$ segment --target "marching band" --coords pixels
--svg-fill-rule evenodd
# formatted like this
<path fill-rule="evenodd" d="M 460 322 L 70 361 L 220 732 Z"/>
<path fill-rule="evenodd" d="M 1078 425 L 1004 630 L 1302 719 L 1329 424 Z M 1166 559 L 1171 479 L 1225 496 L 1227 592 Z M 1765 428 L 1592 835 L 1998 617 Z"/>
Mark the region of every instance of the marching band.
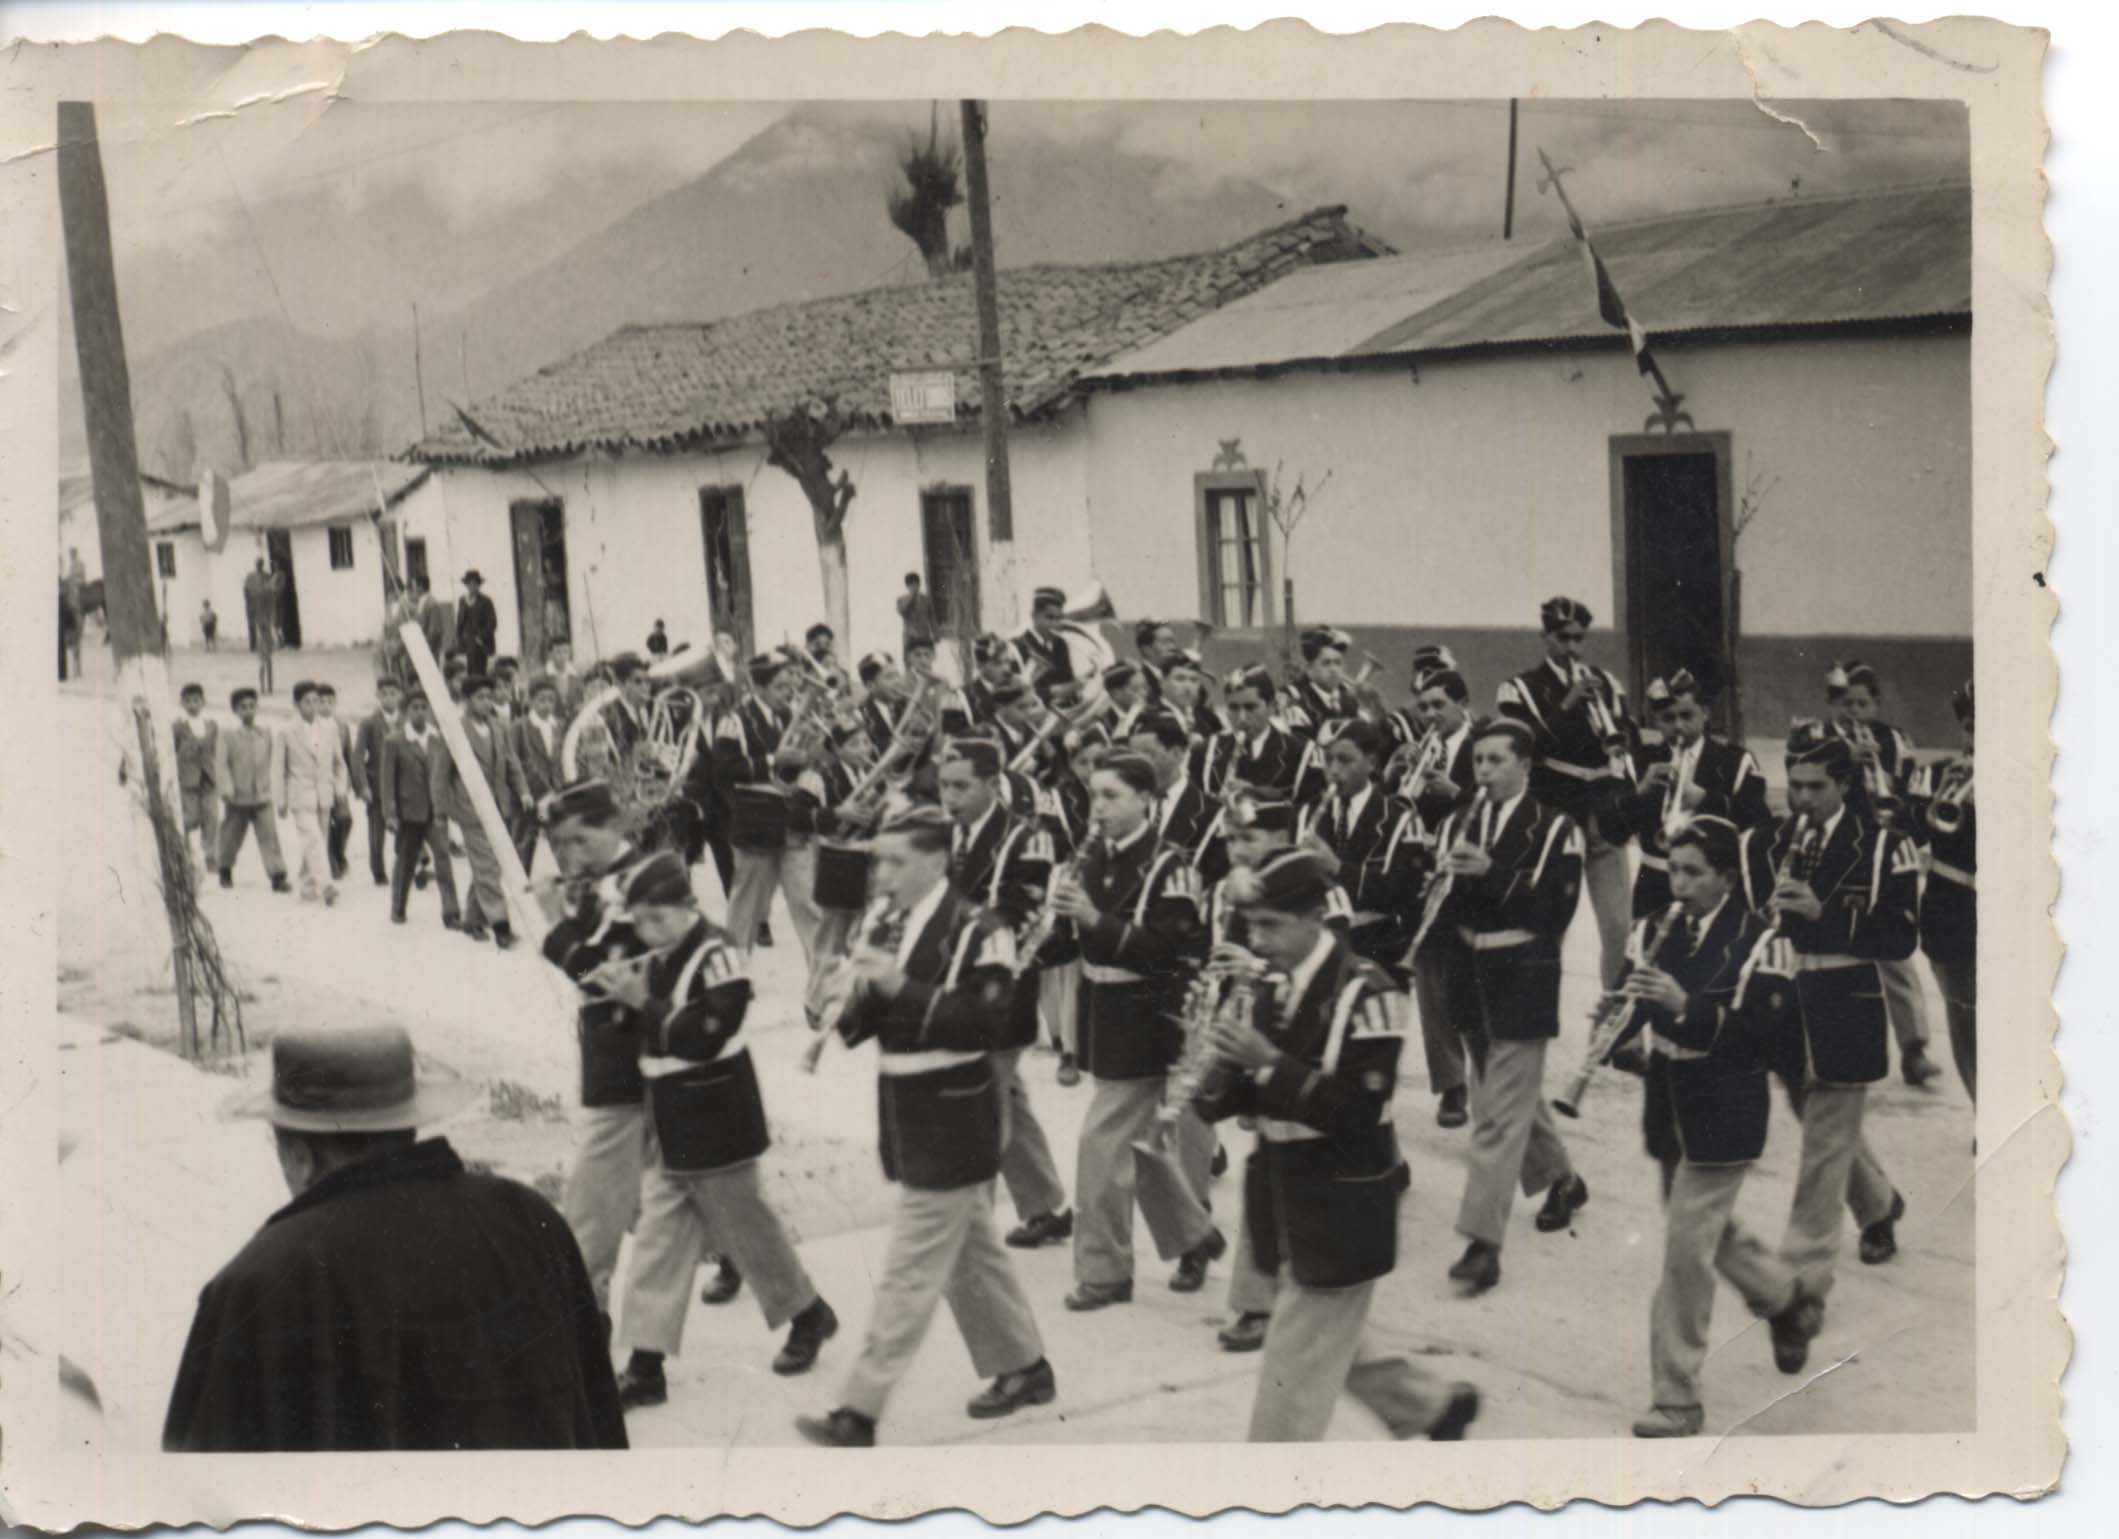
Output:
<path fill-rule="evenodd" d="M 813 1071 L 837 1042 L 877 1041 L 883 1168 L 903 1192 L 867 1338 L 831 1409 L 799 1429 L 830 1447 L 872 1444 L 893 1385 L 946 1298 L 986 1387 L 967 1407 L 978 1418 L 1052 1401 L 1058 1384 L 1009 1251 L 1071 1246 L 1074 1312 L 1132 1301 L 1136 1207 L 1178 1293 L 1195 1291 L 1228 1258 L 1226 1351 L 1262 1351 L 1253 1440 L 1318 1439 L 1344 1391 L 1396 1437 L 1461 1438 L 1480 1412 L 1476 1388 L 1437 1380 L 1370 1330 L 1375 1283 L 1398 1265 L 1398 1209 L 1409 1178 L 1392 1119 L 1406 1039 L 1418 1033 L 1438 1126 L 1469 1129 L 1451 1282 L 1464 1297 L 1499 1287 L 1516 1193 L 1538 1198 L 1537 1233 L 1574 1230 L 1591 1196 L 1561 1130 L 1606 1069 L 1644 1075 L 1643 1137 L 1666 1199 L 1663 1271 L 1647 1321 L 1654 1402 L 1632 1430 L 1643 1438 L 1696 1435 L 1717 1277 L 1767 1322 L 1775 1366 L 1794 1374 L 1822 1331 L 1848 1208 L 1866 1265 L 1889 1261 L 1907 1208 L 1864 1130 L 1868 1087 L 1885 1077 L 1894 1029 L 1909 1082 L 1928 1084 L 1911 956 L 1929 957 L 1964 1088 L 1976 1084 L 1976 918 L 1971 685 L 1954 697 L 1963 752 L 1927 763 L 1875 714 L 1876 675 L 1858 662 L 1831 671 L 1827 719 L 1795 723 L 1786 742 L 1787 813 L 1776 816 L 1754 755 L 1710 733 L 1714 688 L 1684 669 L 1650 683 L 1639 722 L 1618 679 L 1580 658 L 1592 613 L 1564 595 L 1542 605 L 1543 661 L 1501 683 L 1487 717 L 1446 647 L 1418 647 L 1402 705 L 1382 700 L 1378 660 L 1333 626 L 1306 630 L 1290 674 L 1249 662 L 1216 682 L 1172 622 L 1142 620 L 1122 661 L 1095 622 L 1110 606 L 1040 587 L 1027 629 L 970 643 L 961 688 L 938 674 L 928 638 L 842 668 L 827 626 L 731 675 L 721 657 L 621 660 L 569 729 L 564 784 L 540 809 L 562 876 L 535 889 L 553 923 L 543 951 L 578 984 L 586 1132 L 562 1204 L 604 1299 L 628 1223 L 637 1245 L 623 1318 L 628 1406 L 661 1401 L 695 1264 L 720 1257 L 716 1302 L 750 1279 L 769 1323 L 790 1328 L 775 1371 L 806 1372 L 838 1328 L 756 1184 L 769 1123 L 740 1033 L 773 892 L 784 897 L 805 959 Z M 1763 1151 L 1773 1079 L 1801 1124 L 1798 1179 L 1782 1235 L 1758 1237 L 1733 1216 L 1744 1176 Z M 1586 892 L 1604 988 L 1581 1065 L 1549 1086 L 1546 1059 L 1561 1030 L 1561 945 Z M 1068 1181 L 1020 1067 L 1040 1039 L 1059 1052 L 1059 1083 L 1092 1085 Z M 1213 1207 L 1221 1124 L 1255 1132 L 1233 1215 Z M 725 925 L 697 909 L 688 870 L 717 841 L 729 847 Z M 1009 1192 L 1016 1225 L 996 1228 L 995 1189 Z"/>

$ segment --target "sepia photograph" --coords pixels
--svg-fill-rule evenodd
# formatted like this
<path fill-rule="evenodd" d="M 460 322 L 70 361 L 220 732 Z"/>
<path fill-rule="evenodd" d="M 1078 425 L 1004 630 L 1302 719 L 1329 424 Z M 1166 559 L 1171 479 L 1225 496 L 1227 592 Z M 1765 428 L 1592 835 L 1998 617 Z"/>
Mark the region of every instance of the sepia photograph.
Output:
<path fill-rule="evenodd" d="M 58 261 L 50 378 L 57 596 L 51 926 L 58 1160 L 57 1314 L 35 1342 L 73 1456 L 796 1449 L 827 1484 L 851 1449 L 984 1451 L 1338 1443 L 1693 1444 L 1699 1450 L 1982 1432 L 1980 1032 L 1976 665 L 1994 639 L 1975 565 L 1975 254 L 1974 111 L 1946 95 L 1240 97 L 844 93 L 782 99 L 433 99 L 293 89 L 250 111 L 195 111 L 244 80 L 244 51 L 174 45 L 109 94 L 63 93 L 37 185 Z"/>

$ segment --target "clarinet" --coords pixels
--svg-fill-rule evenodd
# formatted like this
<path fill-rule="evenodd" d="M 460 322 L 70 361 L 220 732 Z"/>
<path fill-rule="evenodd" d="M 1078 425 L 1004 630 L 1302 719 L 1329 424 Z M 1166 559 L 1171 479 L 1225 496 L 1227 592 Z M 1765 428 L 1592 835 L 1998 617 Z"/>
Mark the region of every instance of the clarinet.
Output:
<path fill-rule="evenodd" d="M 1415 954 L 1443 909 L 1453 887 L 1455 872 L 1445 869 L 1438 872 L 1431 882 L 1426 895 L 1421 921 L 1405 953 L 1405 962 L 1409 969 Z M 1467 808 L 1461 828 L 1468 829 L 1473 826 L 1489 799 L 1488 789 L 1482 785 L 1476 791 L 1473 800 Z M 1437 847 L 1438 860 L 1447 854 Z"/>
<path fill-rule="evenodd" d="M 1616 988 L 1603 995 L 1592 1017 L 1588 1045 L 1583 1062 L 1552 1102 L 1554 1109 L 1569 1118 L 1579 1117 L 1580 1106 L 1596 1074 L 1628 1040 L 1645 1025 L 1639 1000 Z M 1683 911 L 1683 904 L 1673 902 L 1655 919 L 1642 953 L 1644 966 L 1661 967 L 1661 953 L 1670 938 Z"/>
<path fill-rule="evenodd" d="M 1055 899 L 1062 881 L 1078 881 L 1083 859 L 1096 840 L 1093 834 L 1080 855 L 1056 867 L 1049 877 L 1042 904 L 1017 938 L 1014 972 L 1018 980 L 1030 969 L 1037 954 L 1051 938 L 1060 922 Z"/>

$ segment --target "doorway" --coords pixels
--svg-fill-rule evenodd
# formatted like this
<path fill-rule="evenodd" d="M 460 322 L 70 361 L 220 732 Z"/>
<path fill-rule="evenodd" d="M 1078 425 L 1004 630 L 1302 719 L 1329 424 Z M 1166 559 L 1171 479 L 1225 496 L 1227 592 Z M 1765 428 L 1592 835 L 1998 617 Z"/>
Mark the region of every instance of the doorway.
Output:
<path fill-rule="evenodd" d="M 753 656 L 754 616 L 744 497 L 741 486 L 708 486 L 700 489 L 700 514 L 712 631 L 730 633 L 737 642 L 739 659 Z"/>
<path fill-rule="evenodd" d="M 285 530 L 269 530 L 266 534 L 266 554 L 269 568 L 279 579 L 278 622 L 278 644 L 285 648 L 299 648 L 301 644 L 301 629 L 290 533 Z"/>
<path fill-rule="evenodd" d="M 1729 732 L 1737 721 L 1730 613 L 1731 524 L 1728 433 L 1613 437 L 1611 444 L 1615 555 L 1621 613 L 1636 700 L 1642 698 L 1649 683 L 1682 668 L 1690 671 L 1717 697 L 1709 716 L 1720 731 Z"/>
<path fill-rule="evenodd" d="M 926 586 L 932 600 L 937 630 L 944 637 L 955 636 L 960 642 L 976 637 L 981 627 L 978 559 L 974 533 L 972 492 L 966 487 L 937 486 L 921 493 L 921 512 Z"/>
<path fill-rule="evenodd" d="M 423 537 L 407 537 L 404 542 L 405 552 L 404 576 L 407 587 L 427 588 L 430 584 L 427 540 Z"/>
<path fill-rule="evenodd" d="M 556 499 L 515 499 L 509 505 L 520 636 L 520 661 L 527 670 L 541 670 L 549 646 L 555 641 L 571 641 L 563 501 Z"/>

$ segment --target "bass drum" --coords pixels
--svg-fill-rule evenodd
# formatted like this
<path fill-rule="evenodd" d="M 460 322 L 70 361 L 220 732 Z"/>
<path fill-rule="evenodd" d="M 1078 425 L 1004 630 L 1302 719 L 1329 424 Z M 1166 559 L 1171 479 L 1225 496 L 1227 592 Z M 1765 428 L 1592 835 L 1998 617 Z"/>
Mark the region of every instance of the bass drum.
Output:
<path fill-rule="evenodd" d="M 829 910 L 858 911 L 866 907 L 874 858 L 871 846 L 865 842 L 822 839 L 817 843 L 812 898 L 818 907 Z"/>
<path fill-rule="evenodd" d="M 785 848 L 790 824 L 788 797 L 778 789 L 753 784 L 740 784 L 729 787 L 725 794 L 729 808 L 728 837 L 732 848 L 758 851 L 775 851 Z"/>

